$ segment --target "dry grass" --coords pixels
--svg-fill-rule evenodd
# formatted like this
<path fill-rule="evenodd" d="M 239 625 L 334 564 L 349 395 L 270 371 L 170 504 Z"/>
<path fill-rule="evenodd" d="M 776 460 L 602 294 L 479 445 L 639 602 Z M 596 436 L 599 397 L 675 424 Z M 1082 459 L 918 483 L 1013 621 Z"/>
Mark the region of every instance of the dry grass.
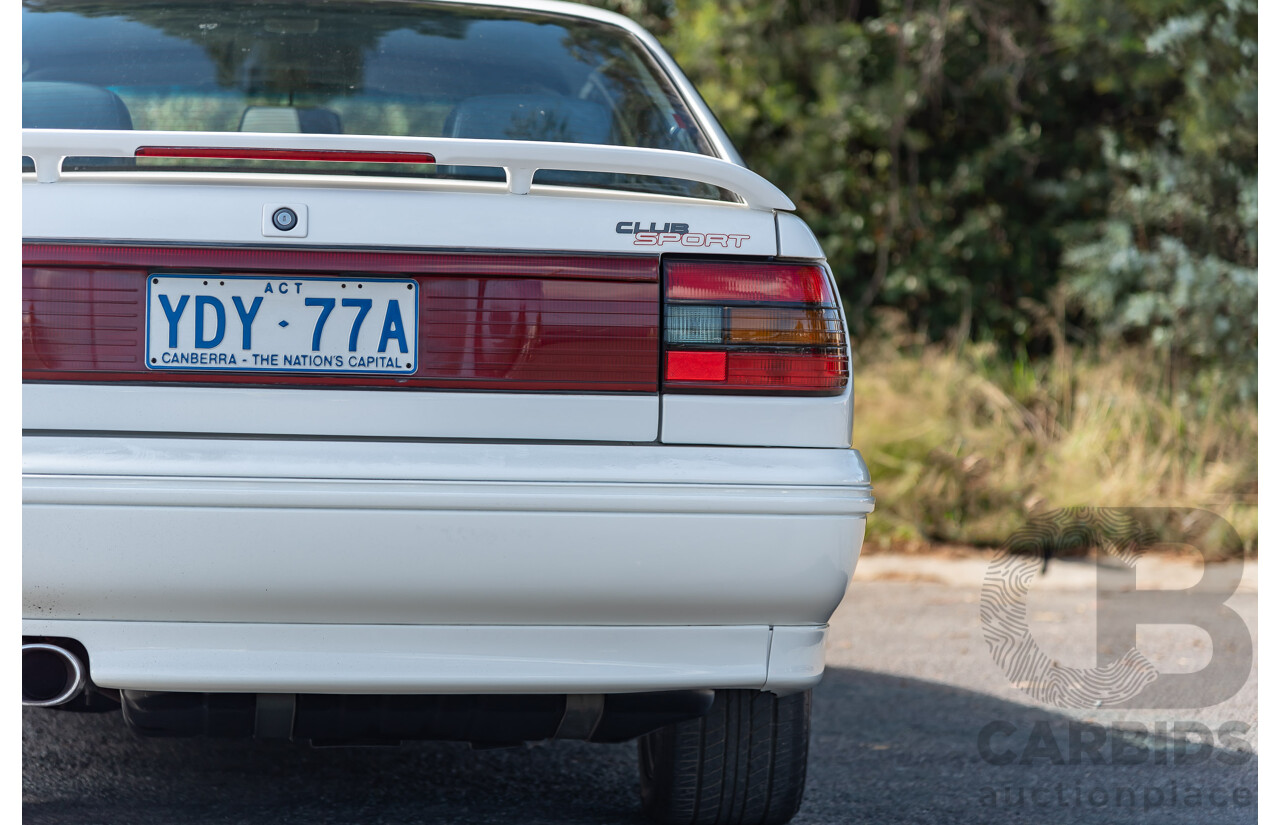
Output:
<path fill-rule="evenodd" d="M 1162 369 L 1152 356 L 1136 351 L 1087 353 L 1064 350 L 1053 363 L 1033 364 L 1005 356 L 989 346 L 971 345 L 962 349 L 922 345 L 902 335 L 864 345 L 855 355 L 855 443 L 868 462 L 877 492 L 877 509 L 868 524 L 868 549 L 912 550 L 939 542 L 997 546 L 1031 516 L 1067 505 L 1200 507 L 1220 514 L 1240 533 L 1247 555 L 1257 554 L 1257 408 L 1227 397 L 1216 375 L 1205 373 L 1175 395 L 1162 385 Z"/>

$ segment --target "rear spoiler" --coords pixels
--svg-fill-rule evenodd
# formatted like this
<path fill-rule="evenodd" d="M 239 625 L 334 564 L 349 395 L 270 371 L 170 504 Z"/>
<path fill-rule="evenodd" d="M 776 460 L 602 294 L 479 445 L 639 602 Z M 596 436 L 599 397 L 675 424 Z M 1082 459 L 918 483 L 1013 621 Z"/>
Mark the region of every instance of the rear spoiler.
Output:
<path fill-rule="evenodd" d="M 519 195 L 528 194 L 534 173 L 540 169 L 645 175 L 678 178 L 717 186 L 736 194 L 749 209 L 794 211 L 794 203 L 775 186 L 743 166 L 711 156 L 660 149 L 550 142 L 354 135 L 163 131 L 23 129 L 23 156 L 32 158 L 39 183 L 56 183 L 61 176 L 63 160 L 68 157 L 128 158 L 154 156 L 189 156 L 193 154 L 165 150 L 195 149 L 203 157 L 264 157 L 353 162 L 397 162 L 429 162 L 460 166 L 502 167 L 506 172 L 508 193 Z"/>

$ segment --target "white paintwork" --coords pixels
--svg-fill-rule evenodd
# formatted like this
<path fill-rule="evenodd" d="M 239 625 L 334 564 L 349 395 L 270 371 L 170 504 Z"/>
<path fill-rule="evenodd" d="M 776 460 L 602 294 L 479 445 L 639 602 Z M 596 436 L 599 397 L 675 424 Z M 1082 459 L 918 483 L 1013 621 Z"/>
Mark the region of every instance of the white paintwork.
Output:
<path fill-rule="evenodd" d="M 783 692 L 811 687 L 821 675 L 820 660 L 816 673 L 775 666 L 807 655 L 809 638 L 826 633 L 824 628 L 771 628 L 763 626 L 694 626 L 684 627 L 440 626 L 68 621 L 25 620 L 23 634 L 79 638 L 88 651 L 93 682 L 107 688 L 166 691 L 363 693 L 598 693 L 715 687 L 772 689 Z M 798 640 L 807 646 L 795 652 L 788 647 Z"/>
<path fill-rule="evenodd" d="M 472 512 L 542 512 L 559 508 L 579 513 L 704 514 L 830 515 L 865 514 L 873 506 L 866 488 L 753 486 L 734 484 L 688 486 L 684 483 L 490 482 L 346 480 L 244 479 L 173 477 L 99 477 L 76 475 L 61 477 L 28 476 L 24 484 L 24 503 L 35 506 L 85 506 L 279 509 L 296 508 L 387 510 L 425 509 Z"/>
<path fill-rule="evenodd" d="M 319 443 L 306 440 L 99 437 L 60 435 L 23 437 L 23 474 L 30 476 L 154 476 L 252 479 L 263 478 L 400 481 L 511 482 L 671 485 L 738 485 L 742 492 L 763 485 L 768 488 L 846 488 L 850 494 L 863 495 L 869 488 L 868 470 L 857 450 L 752 449 L 642 445 L 608 445 L 359 441 L 325 440 Z M 829 512 L 869 512 L 859 508 Z"/>
<path fill-rule="evenodd" d="M 517 439 L 648 442 L 657 439 L 658 395 L 511 394 L 478 392 L 399 391 L 178 386 L 28 384 L 23 387 L 23 428 L 29 430 L 62 430 L 135 432 L 451 438 L 456 439 Z"/>
<path fill-rule="evenodd" d="M 845 593 L 872 503 L 862 461 L 853 451 L 685 448 L 665 447 L 197 440 L 27 437 L 24 444 L 24 616 L 92 620 L 392 624 L 821 624 Z M 784 466 L 780 481 L 769 470 Z"/>
<path fill-rule="evenodd" d="M 818 626 L 786 626 L 773 628 L 768 671 L 765 688 L 780 693 L 811 687 L 821 679 L 825 663 L 825 642 L 827 631 L 826 625 Z"/>
<path fill-rule="evenodd" d="M 662 398 L 662 429 L 660 440 L 665 444 L 754 445 L 761 444 L 783 447 L 803 447 L 846 448 L 850 446 L 852 427 L 852 389 L 851 384 L 842 395 L 830 397 L 788 397 L 664 394 Z"/>
<path fill-rule="evenodd" d="M 695 232 L 747 236 L 739 248 L 716 248 L 714 253 L 773 256 L 778 248 L 773 213 L 750 210 L 738 204 L 538 186 L 528 197 L 506 197 L 482 186 L 430 186 L 392 182 L 384 186 L 375 179 L 280 176 L 102 173 L 69 176 L 56 185 L 44 186 L 29 180 L 23 187 L 23 234 L 26 239 L 108 239 L 116 241 L 246 244 L 263 244 L 262 213 L 264 204 L 289 202 L 308 206 L 308 238 L 272 237 L 271 244 L 325 247 L 338 246 L 521 250 L 652 255 L 662 252 L 700 252 L 677 244 L 637 246 L 633 235 L 616 232 L 618 222 L 666 223 L 684 222 Z"/>
<path fill-rule="evenodd" d="M 803 220 L 791 213 L 779 212 L 776 216 L 778 239 L 778 257 L 783 258 L 810 260 L 823 260 L 825 255 L 813 232 Z"/>
<path fill-rule="evenodd" d="M 554 142 L 370 135 L 175 131 L 23 129 L 23 155 L 34 160 L 36 181 L 47 184 L 60 181 L 62 161 L 67 157 L 133 158 L 140 147 L 197 147 L 424 153 L 429 153 L 441 165 L 500 167 L 506 171 L 508 194 L 528 195 L 535 172 L 541 169 L 665 176 L 719 186 L 738 195 L 750 210 L 794 210 L 794 204 L 775 186 L 749 169 L 727 160 L 689 152 L 632 147 Z M 264 185 L 271 178 L 264 174 Z"/>

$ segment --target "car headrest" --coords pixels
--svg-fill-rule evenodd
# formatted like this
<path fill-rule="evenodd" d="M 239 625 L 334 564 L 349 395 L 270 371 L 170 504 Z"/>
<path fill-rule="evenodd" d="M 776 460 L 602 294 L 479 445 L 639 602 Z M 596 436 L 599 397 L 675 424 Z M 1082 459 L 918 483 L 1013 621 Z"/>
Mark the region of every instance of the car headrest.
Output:
<path fill-rule="evenodd" d="M 247 132 L 301 133 L 320 134 L 342 134 L 341 118 L 337 113 L 329 109 L 319 107 L 249 106 L 243 113 L 238 131 Z"/>
<path fill-rule="evenodd" d="M 530 140 L 600 144 L 610 142 L 611 119 L 607 108 L 592 102 L 556 95 L 505 94 L 471 97 L 460 102 L 446 119 L 444 136 L 461 138 Z"/>
<path fill-rule="evenodd" d="M 133 126 L 128 109 L 118 96 L 105 88 L 82 83 L 45 81 L 23 81 L 22 86 L 22 128 L 131 130 Z"/>

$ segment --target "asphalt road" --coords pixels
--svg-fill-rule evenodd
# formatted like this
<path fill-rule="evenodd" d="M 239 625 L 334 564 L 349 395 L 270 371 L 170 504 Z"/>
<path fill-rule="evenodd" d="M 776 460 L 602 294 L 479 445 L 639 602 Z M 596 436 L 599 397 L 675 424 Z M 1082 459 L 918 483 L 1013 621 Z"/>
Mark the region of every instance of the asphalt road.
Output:
<path fill-rule="evenodd" d="M 866 559 L 831 625 L 827 675 L 815 694 L 807 799 L 795 823 L 1256 822 L 1256 649 L 1217 652 L 1255 661 L 1244 689 L 1210 708 L 1136 711 L 1100 710 L 1065 711 L 1038 705 L 1007 680 L 985 650 L 978 612 L 982 563 L 971 561 Z M 454 744 L 423 743 L 396 749 L 315 749 L 282 743 L 139 739 L 113 714 L 90 716 L 23 710 L 23 821 L 60 824 L 241 823 L 639 823 L 635 745 L 607 746 L 561 741 L 522 749 L 476 751 Z M 1094 589 L 1087 570 L 1062 564 L 1032 590 L 1029 613 L 1038 644 L 1069 666 L 1092 666 Z M 1161 667 L 1194 669 L 1207 654 L 1193 630 L 1159 629 L 1139 637 L 1141 650 Z M 1173 741 L 1157 732 L 1200 723 L 1213 732 L 1234 721 L 1245 733 L 1212 746 L 1187 745 L 1188 763 L 1173 765 Z M 1070 765 L 1071 741 L 1085 723 L 1142 725 L 1121 736 L 1111 731 L 1095 765 L 1086 751 Z M 1228 602 L 1257 636 L 1257 586 L 1248 584 Z M 980 735 L 995 728 L 987 754 L 995 762 L 1011 753 L 1013 764 L 992 764 L 981 755 Z M 1178 579 L 1176 565 L 1159 575 Z"/>

